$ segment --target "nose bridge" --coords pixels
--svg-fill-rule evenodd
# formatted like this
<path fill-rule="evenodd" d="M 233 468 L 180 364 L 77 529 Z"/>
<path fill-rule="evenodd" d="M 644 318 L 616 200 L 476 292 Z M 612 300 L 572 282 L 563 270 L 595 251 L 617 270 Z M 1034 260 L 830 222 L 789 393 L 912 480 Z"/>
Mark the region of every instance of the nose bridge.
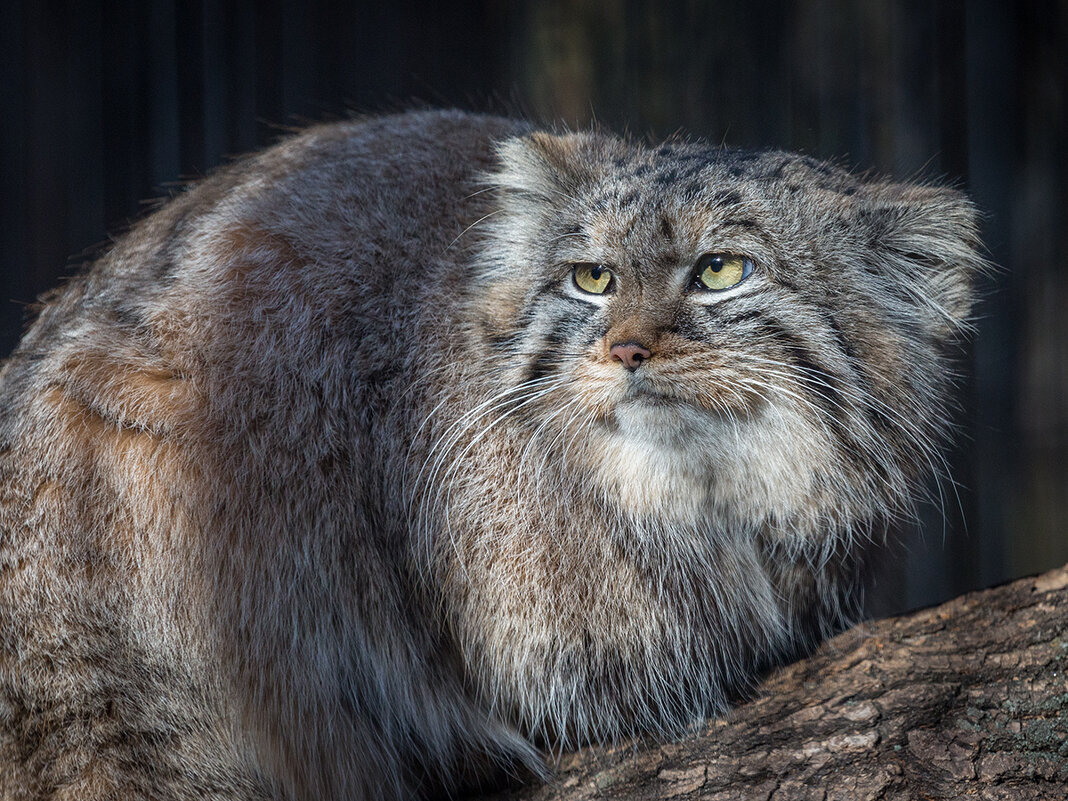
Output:
<path fill-rule="evenodd" d="M 621 343 L 634 343 L 653 351 L 663 331 L 671 326 L 674 314 L 674 306 L 670 301 L 670 294 L 661 287 L 651 286 L 636 286 L 618 298 L 609 321 L 610 325 L 606 340 L 609 346 Z"/>

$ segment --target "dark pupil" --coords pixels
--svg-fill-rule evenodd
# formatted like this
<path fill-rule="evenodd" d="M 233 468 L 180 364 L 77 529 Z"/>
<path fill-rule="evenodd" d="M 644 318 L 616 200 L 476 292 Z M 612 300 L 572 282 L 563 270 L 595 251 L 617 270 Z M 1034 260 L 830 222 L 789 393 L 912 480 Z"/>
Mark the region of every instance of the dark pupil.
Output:
<path fill-rule="evenodd" d="M 590 276 L 594 281 L 598 281 L 600 278 L 603 270 L 599 267 L 594 267 L 590 269 Z"/>
<path fill-rule="evenodd" d="M 710 260 L 708 267 L 714 272 L 718 272 L 723 268 L 723 263 L 722 259 L 716 258 Z"/>

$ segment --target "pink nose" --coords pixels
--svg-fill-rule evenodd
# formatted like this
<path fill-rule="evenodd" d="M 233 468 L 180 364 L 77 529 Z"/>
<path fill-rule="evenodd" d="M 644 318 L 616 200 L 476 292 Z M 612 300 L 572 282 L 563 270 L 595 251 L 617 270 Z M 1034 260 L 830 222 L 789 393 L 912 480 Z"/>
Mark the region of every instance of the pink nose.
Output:
<path fill-rule="evenodd" d="M 640 366 L 643 361 L 651 357 L 651 352 L 640 344 L 633 342 L 626 342 L 612 345 L 609 352 L 611 357 L 619 359 L 627 369 L 633 372 Z"/>

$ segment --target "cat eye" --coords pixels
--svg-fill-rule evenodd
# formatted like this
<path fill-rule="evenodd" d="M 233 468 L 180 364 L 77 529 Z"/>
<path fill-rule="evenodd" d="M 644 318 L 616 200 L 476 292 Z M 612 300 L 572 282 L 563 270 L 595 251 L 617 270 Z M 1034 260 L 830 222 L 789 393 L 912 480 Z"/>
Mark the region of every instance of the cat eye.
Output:
<path fill-rule="evenodd" d="M 574 283 L 583 292 L 596 295 L 604 294 L 608 289 L 612 281 L 612 272 L 601 264 L 582 263 L 574 265 L 572 273 Z"/>
<path fill-rule="evenodd" d="M 696 288 L 704 290 L 721 291 L 732 287 L 740 283 L 752 273 L 754 265 L 751 259 L 739 255 L 722 253 L 709 253 L 701 256 L 696 263 L 694 273 L 694 284 Z"/>

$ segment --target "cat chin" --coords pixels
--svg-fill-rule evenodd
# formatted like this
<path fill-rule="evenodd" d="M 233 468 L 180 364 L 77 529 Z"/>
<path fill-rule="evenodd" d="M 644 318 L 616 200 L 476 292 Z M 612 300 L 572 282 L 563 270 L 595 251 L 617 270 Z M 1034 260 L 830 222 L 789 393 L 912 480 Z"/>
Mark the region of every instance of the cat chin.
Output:
<path fill-rule="evenodd" d="M 710 447 L 721 423 L 699 409 L 677 401 L 656 396 L 641 396 L 620 401 L 614 409 L 609 426 L 604 429 L 594 456 L 594 467 L 602 486 L 614 504 L 635 517 L 652 517 L 684 524 L 694 524 L 707 513 L 714 476 L 714 449 Z"/>
<path fill-rule="evenodd" d="M 667 522 L 704 527 L 711 523 L 717 527 L 752 530 L 774 520 L 779 528 L 785 521 L 798 521 L 795 533 L 803 535 L 810 526 L 799 521 L 811 518 L 815 469 L 819 459 L 819 443 L 797 435 L 797 426 L 785 422 L 783 409 L 746 419 L 728 418 L 683 402 L 657 396 L 640 396 L 619 401 L 596 448 L 593 465 L 603 489 L 614 504 L 635 517 L 654 517 Z"/>

